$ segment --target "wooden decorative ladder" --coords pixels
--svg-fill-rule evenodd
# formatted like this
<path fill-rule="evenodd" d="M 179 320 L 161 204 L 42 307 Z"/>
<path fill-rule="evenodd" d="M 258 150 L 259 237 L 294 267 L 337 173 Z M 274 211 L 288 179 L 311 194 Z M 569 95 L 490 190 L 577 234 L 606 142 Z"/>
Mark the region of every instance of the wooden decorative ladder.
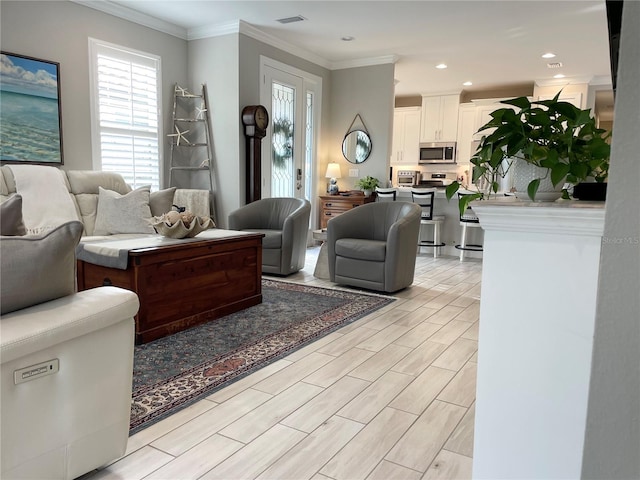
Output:
<path fill-rule="evenodd" d="M 202 83 L 200 94 L 194 94 L 175 83 L 172 118 L 173 126 L 173 131 L 167 135 L 170 140 L 171 157 L 170 170 L 170 186 L 181 188 L 194 188 L 210 191 L 210 202 L 211 210 L 213 214 L 213 155 L 206 85 Z"/>

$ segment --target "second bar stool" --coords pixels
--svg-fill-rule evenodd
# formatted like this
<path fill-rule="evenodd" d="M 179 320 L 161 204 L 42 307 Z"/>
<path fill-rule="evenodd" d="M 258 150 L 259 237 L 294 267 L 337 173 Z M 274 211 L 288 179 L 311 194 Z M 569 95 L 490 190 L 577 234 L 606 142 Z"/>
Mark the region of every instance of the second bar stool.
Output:
<path fill-rule="evenodd" d="M 445 219 L 445 216 L 437 216 L 433 215 L 436 188 L 411 188 L 412 197 L 412 201 L 420 206 L 422 210 L 421 219 L 421 227 L 418 244 L 418 250 L 422 247 L 433 247 L 433 258 L 437 258 L 440 248 L 446 245 L 440 240 L 441 226 Z M 433 225 L 433 240 L 422 240 L 422 225 Z"/>
<path fill-rule="evenodd" d="M 479 219 L 471 207 L 467 207 L 467 208 L 463 215 L 460 215 L 460 226 L 462 227 L 460 244 L 455 246 L 456 249 L 460 250 L 460 261 L 462 262 L 464 259 L 466 251 L 477 251 L 479 252 L 483 251 L 483 246 L 478 244 L 467 244 L 467 228 L 481 228 L 479 221 Z M 458 196 L 459 198 L 464 195 L 459 193 Z"/>

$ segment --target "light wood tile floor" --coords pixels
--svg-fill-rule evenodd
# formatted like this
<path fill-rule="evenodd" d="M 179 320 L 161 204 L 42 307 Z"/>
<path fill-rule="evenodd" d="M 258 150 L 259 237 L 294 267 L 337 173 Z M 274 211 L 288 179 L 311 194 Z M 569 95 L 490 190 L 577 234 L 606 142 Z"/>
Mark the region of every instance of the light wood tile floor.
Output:
<path fill-rule="evenodd" d="M 480 285 L 482 262 L 473 258 L 461 263 L 457 257 L 434 258 L 425 252 L 417 257 L 414 285 L 394 295 L 398 298 L 393 304 L 343 328 L 245 378 L 131 437 L 124 457 L 105 468 L 83 476 L 82 480 L 113 479 L 135 480 L 140 479 L 336 479 L 471 479 Z M 334 284 L 312 277 L 319 248 L 309 248 L 304 270 L 283 280 L 333 288 Z"/>

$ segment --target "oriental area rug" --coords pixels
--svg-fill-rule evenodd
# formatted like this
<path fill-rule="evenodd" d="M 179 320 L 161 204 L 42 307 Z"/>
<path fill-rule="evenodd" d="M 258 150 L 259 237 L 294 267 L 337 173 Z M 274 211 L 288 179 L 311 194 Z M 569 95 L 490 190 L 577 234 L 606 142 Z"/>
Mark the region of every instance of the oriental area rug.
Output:
<path fill-rule="evenodd" d="M 333 331 L 385 306 L 394 301 L 392 297 L 302 285 L 262 278 L 263 303 L 193 328 L 135 347 L 130 435 L 135 433 L 170 415 L 225 386 L 279 359 Z"/>

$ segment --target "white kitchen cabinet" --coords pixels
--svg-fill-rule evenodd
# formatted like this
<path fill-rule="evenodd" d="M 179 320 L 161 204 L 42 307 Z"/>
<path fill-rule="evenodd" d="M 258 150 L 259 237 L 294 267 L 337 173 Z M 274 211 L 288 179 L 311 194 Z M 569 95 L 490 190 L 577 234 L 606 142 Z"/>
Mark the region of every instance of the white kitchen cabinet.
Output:
<path fill-rule="evenodd" d="M 468 170 L 461 174 L 465 175 L 465 180 L 469 180 L 472 174 L 470 161 L 471 157 L 476 151 L 478 144 L 482 137 L 491 133 L 495 129 L 488 129 L 481 132 L 477 133 L 481 127 L 491 120 L 491 113 L 500 108 L 509 108 L 510 106 L 505 104 L 501 104 L 499 99 L 480 99 L 474 100 L 470 103 L 461 104 L 459 107 L 457 139 L 457 154 L 456 161 L 461 171 Z"/>
<path fill-rule="evenodd" d="M 420 131 L 420 123 L 421 111 L 420 107 L 403 107 L 394 109 L 394 118 L 392 144 L 392 153 L 390 161 L 391 165 L 418 165 L 419 155 Z"/>
<path fill-rule="evenodd" d="M 471 154 L 475 152 L 472 151 L 472 142 L 474 134 L 476 130 L 476 107 L 472 104 L 461 104 L 459 110 L 457 140 L 457 148 L 456 163 L 459 165 L 468 165 L 470 162 Z"/>
<path fill-rule="evenodd" d="M 578 108 L 583 109 L 582 98 L 582 93 L 578 92 L 573 93 L 560 93 L 559 100 L 567 102 L 572 104 Z M 538 101 L 546 100 L 550 100 L 555 97 L 552 95 L 541 95 L 537 97 Z"/>
<path fill-rule="evenodd" d="M 501 104 L 498 102 L 484 105 L 478 105 L 476 109 L 476 132 L 484 125 L 492 119 L 491 114 L 496 110 L 509 107 L 509 105 Z M 492 132 L 492 131 L 496 129 L 488 129 L 476 134 L 477 140 L 479 140 L 483 136 L 485 136 Z"/>
<path fill-rule="evenodd" d="M 432 96 L 422 96 L 421 127 L 420 142 L 455 142 L 457 137 L 459 99 L 459 95 Z"/>
<path fill-rule="evenodd" d="M 471 141 L 479 141 L 483 136 L 487 136 L 495 130 L 495 128 L 484 130 L 478 133 L 478 130 L 492 119 L 491 114 L 498 109 L 507 108 L 515 109 L 516 107 L 506 104 L 500 103 L 502 99 L 482 99 L 478 100 L 471 100 L 475 108 L 475 125 Z"/>

